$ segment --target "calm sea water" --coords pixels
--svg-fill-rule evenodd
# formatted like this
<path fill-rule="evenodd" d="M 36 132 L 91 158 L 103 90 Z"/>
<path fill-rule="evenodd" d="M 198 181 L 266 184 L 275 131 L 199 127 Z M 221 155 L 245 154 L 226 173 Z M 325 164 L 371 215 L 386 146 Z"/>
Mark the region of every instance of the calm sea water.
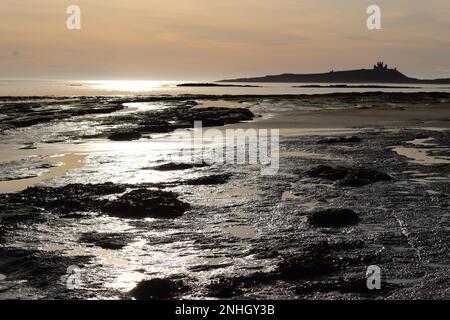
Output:
<path fill-rule="evenodd" d="M 177 85 L 181 83 L 192 82 L 212 82 L 210 81 L 117 81 L 113 80 L 105 81 L 80 81 L 58 80 L 0 80 L 0 96 L 42 96 L 46 95 L 65 96 L 80 96 L 115 95 L 168 95 L 191 94 L 208 94 L 213 95 L 232 94 L 256 94 L 260 95 L 283 94 L 318 94 L 336 92 L 364 92 L 373 91 L 396 92 L 410 92 L 431 91 L 450 92 L 450 86 L 440 85 L 405 85 L 415 88 L 304 88 L 296 88 L 293 86 L 304 85 L 309 85 L 304 83 L 300 84 L 290 83 L 254 83 L 256 84 L 245 83 L 245 85 L 254 85 L 261 86 L 256 88 L 242 87 L 178 87 Z M 391 86 L 403 86 L 393 84 Z"/>

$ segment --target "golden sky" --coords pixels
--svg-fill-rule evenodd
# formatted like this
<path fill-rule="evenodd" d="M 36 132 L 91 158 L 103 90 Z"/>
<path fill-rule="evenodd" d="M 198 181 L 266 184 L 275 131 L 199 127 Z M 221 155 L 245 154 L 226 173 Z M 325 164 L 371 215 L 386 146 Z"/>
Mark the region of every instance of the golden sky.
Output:
<path fill-rule="evenodd" d="M 210 80 L 241 76 L 253 76 L 288 72 L 303 73 L 369 67 L 380 59 L 412 76 L 431 77 L 450 77 L 450 0 L 192 0 L 2 0 L 0 4 L 0 78 L 89 79 Z M 372 4 L 378 4 L 382 10 L 382 30 L 368 30 L 366 26 L 366 8 Z M 66 28 L 67 7 L 73 4 L 80 6 L 82 14 L 82 30 L 71 31 Z"/>

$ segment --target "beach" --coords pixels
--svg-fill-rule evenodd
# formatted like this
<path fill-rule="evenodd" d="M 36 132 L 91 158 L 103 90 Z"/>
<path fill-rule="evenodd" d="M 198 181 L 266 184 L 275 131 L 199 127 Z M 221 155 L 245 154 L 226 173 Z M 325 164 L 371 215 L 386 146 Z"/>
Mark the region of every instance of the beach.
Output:
<path fill-rule="evenodd" d="M 0 273 L 6 277 L 0 281 L 0 298 L 101 299 L 113 298 L 128 299 L 134 297 L 212 299 L 449 299 L 449 262 L 450 106 L 448 93 L 406 92 L 354 93 L 299 95 L 206 95 L 170 96 L 2 97 L 0 125 L 3 147 L 0 175 Z M 188 156 L 175 157 L 187 144 L 195 121 L 202 121 L 204 127 L 223 131 L 231 129 L 279 129 L 279 168 L 275 175 L 261 175 L 261 164 L 195 163 Z M 383 284 L 381 290 L 368 290 L 365 271 L 374 264 L 382 270 Z M 79 289 L 67 291 L 66 283 L 73 280 L 70 265 L 79 268 Z M 215 145 L 213 140 L 201 151 L 208 154 Z"/>

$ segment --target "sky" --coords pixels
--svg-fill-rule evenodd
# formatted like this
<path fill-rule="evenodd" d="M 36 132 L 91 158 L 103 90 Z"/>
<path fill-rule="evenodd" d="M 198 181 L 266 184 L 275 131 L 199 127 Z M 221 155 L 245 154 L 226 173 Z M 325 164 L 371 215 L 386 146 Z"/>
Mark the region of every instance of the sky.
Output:
<path fill-rule="evenodd" d="M 185 0 L 2 0 L 0 4 L 0 79 L 63 79 L 208 80 L 282 73 L 306 73 L 369 67 L 379 60 L 411 76 L 427 78 L 450 77 L 450 1 L 444 0 Z M 382 16 L 382 30 L 369 30 L 366 25 L 368 5 L 380 5 Z M 66 10 L 69 5 L 78 5 L 81 9 L 81 30 L 68 30 L 66 26 L 67 15 Z"/>

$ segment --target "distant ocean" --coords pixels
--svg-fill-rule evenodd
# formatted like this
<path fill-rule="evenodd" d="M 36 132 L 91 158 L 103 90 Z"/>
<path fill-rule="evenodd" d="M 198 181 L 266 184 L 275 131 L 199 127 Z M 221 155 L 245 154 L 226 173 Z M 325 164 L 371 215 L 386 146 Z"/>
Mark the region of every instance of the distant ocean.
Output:
<path fill-rule="evenodd" d="M 260 87 L 178 87 L 177 85 L 183 83 L 209 83 L 213 81 L 118 81 L 114 80 L 102 81 L 38 80 L 0 80 L 0 96 L 45 96 L 49 95 L 62 96 L 97 96 L 122 95 L 126 96 L 133 95 L 170 95 L 191 94 L 196 95 L 200 94 L 217 95 L 229 94 L 234 95 L 248 94 L 261 95 L 286 94 L 319 94 L 337 92 L 368 92 L 372 91 L 395 92 L 450 92 L 450 86 L 442 85 L 372 84 L 382 86 L 406 86 L 415 88 L 299 88 L 294 86 L 306 86 L 311 84 L 304 83 L 300 84 L 292 83 L 242 83 L 237 85 L 254 85 Z M 321 86 L 326 86 L 330 84 L 322 83 Z M 359 84 L 349 84 L 354 86 Z"/>

